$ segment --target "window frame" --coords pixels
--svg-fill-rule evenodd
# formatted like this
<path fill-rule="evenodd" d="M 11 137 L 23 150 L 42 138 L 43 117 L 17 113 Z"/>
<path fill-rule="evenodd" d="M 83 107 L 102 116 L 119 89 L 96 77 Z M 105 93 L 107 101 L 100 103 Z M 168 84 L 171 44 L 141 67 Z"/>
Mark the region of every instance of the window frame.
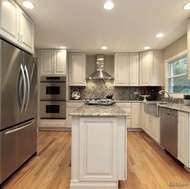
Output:
<path fill-rule="evenodd" d="M 166 60 L 165 61 L 165 90 L 168 91 L 169 91 L 169 87 L 168 83 L 170 82 L 168 82 L 170 77 L 170 73 L 168 72 L 170 72 L 169 65 L 172 61 L 179 59 L 184 56 L 186 55 L 187 57 L 187 50 L 186 50 L 184 51 L 183 51 L 177 54 Z M 183 98 L 183 97 L 185 93 L 169 93 L 172 97 L 179 98 Z M 166 97 L 167 97 L 167 96 L 165 93 Z M 188 70 L 188 67 L 187 68 Z"/>

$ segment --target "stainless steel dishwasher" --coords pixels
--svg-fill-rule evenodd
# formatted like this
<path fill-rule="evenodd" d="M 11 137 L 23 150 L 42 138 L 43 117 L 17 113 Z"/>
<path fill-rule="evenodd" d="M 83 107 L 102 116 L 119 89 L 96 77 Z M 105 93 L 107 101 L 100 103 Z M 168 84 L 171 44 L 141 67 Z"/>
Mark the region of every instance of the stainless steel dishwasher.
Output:
<path fill-rule="evenodd" d="M 178 112 L 179 111 L 168 108 L 161 107 L 160 112 L 161 119 L 160 121 L 161 131 L 160 136 L 161 142 L 161 146 L 176 158 L 177 158 L 177 139 L 178 131 L 177 133 L 178 125 Z"/>

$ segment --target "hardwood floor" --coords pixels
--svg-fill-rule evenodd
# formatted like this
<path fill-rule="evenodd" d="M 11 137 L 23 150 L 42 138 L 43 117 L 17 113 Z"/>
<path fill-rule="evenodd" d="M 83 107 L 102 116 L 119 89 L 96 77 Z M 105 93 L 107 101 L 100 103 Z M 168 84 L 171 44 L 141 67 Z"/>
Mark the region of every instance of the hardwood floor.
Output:
<path fill-rule="evenodd" d="M 164 151 L 143 132 L 128 132 L 128 180 L 120 182 L 120 189 L 169 189 L 184 188 L 182 189 L 190 188 L 190 173 L 185 170 L 182 164 L 173 158 Z M 70 169 L 71 147 L 71 132 L 38 132 L 38 145 L 37 156 L 33 158 L 9 180 L 2 188 L 5 189 L 69 189 L 71 167 Z"/>

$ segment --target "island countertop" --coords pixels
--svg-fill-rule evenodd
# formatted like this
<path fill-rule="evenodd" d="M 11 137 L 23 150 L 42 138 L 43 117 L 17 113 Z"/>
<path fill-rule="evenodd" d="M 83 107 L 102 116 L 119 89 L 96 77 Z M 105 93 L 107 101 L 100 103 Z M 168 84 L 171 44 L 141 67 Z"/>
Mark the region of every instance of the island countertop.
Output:
<path fill-rule="evenodd" d="M 71 116 L 106 116 L 110 117 L 115 116 L 127 116 L 127 113 L 115 104 L 113 105 L 108 106 L 102 105 L 83 105 L 69 114 Z"/>

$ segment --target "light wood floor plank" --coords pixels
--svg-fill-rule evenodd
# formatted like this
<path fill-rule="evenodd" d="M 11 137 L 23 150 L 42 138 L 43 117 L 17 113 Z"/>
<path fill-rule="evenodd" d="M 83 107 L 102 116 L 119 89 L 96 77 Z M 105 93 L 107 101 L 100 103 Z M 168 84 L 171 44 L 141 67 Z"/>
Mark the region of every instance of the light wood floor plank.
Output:
<path fill-rule="evenodd" d="M 190 173 L 186 171 L 181 163 L 172 157 L 162 149 L 143 132 L 128 132 L 128 139 L 127 143 L 128 149 L 128 177 L 127 181 L 120 181 L 120 189 L 177 189 L 181 188 L 186 189 L 190 188 Z M 38 143 L 37 156 L 33 158 L 9 180 L 3 187 L 3 189 L 69 189 L 71 170 L 70 166 L 71 154 L 71 132 L 38 132 Z M 188 185 L 183 187 L 177 186 L 173 186 L 176 184 L 181 184 Z M 170 182 L 172 186 L 168 186 Z"/>

